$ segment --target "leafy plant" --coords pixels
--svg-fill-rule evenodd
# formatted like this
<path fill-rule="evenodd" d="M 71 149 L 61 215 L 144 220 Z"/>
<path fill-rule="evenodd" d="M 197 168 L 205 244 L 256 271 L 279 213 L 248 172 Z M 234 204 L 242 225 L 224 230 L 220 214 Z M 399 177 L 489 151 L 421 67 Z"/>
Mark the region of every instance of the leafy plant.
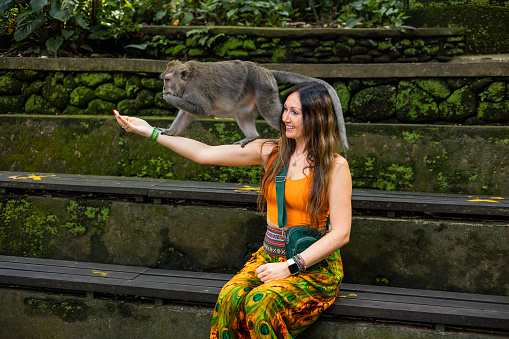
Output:
<path fill-rule="evenodd" d="M 318 25 L 323 26 L 323 25 L 328 26 L 335 22 L 338 15 L 338 10 L 339 6 L 344 2 L 342 1 L 318 0 L 309 0 L 309 7 L 306 8 L 306 11 L 313 13 L 314 20 Z"/>
<path fill-rule="evenodd" d="M 402 30 L 406 28 L 413 28 L 409 26 L 404 26 L 404 20 L 409 17 L 405 15 L 404 8 L 404 2 L 397 0 L 356 0 L 345 7 L 344 13 L 340 16 L 338 20 L 344 22 L 346 28 L 352 28 L 359 25 L 363 27 L 377 27 L 394 28 Z"/>
<path fill-rule="evenodd" d="M 226 35 L 223 33 L 217 34 L 213 36 L 208 36 L 208 32 L 211 28 L 207 27 L 203 29 L 194 29 L 187 32 L 186 35 L 187 37 L 191 37 L 191 39 L 195 41 L 202 46 L 206 46 L 210 48 L 216 39 L 220 37 Z"/>
<path fill-rule="evenodd" d="M 5 0 L 0 7 L 0 27 L 3 34 L 13 38 L 13 49 L 22 49 L 27 44 L 47 47 L 46 50 L 56 55 L 60 49 L 65 47 L 66 53 L 72 52 L 77 53 L 79 48 L 91 52 L 92 48 L 89 42 L 116 39 L 123 35 L 137 30 L 140 26 L 142 18 L 137 18 L 136 8 L 128 0 L 106 1 L 95 0 L 91 1 L 77 0 L 33 0 L 29 1 L 17 0 Z M 29 47 L 30 52 L 35 50 Z M 142 1 L 135 1 L 142 4 Z"/>
<path fill-rule="evenodd" d="M 277 26 L 281 27 L 290 21 L 290 15 L 292 12 L 292 6 L 291 1 L 272 0 L 268 1 L 240 0 L 208 0 L 201 3 L 194 1 L 176 1 L 176 12 L 173 17 L 173 19 L 183 25 L 190 23 L 198 23 L 210 25 L 236 25 L 240 23 L 247 26 Z"/>

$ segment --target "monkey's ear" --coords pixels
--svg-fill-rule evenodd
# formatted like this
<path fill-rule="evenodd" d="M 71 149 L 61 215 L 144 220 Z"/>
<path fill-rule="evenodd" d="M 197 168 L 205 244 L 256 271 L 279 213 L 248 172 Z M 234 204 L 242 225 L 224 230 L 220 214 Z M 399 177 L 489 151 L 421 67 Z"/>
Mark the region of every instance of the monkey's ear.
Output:
<path fill-rule="evenodd" d="M 188 70 L 184 68 L 180 70 L 180 76 L 181 80 L 187 81 L 189 79 L 190 75 L 190 74 L 189 70 Z"/>

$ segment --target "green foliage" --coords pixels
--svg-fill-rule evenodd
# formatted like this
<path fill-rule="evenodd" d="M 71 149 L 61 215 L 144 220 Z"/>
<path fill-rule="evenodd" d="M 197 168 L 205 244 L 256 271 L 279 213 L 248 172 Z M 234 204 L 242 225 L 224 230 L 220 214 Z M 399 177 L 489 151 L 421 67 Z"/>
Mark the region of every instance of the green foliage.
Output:
<path fill-rule="evenodd" d="M 399 190 L 406 187 L 413 187 L 412 181 L 414 180 L 414 173 L 412 168 L 407 165 L 403 165 L 393 164 L 384 171 L 380 171 L 377 181 L 373 184 L 373 188 L 390 191 Z"/>
<path fill-rule="evenodd" d="M 105 225 L 109 218 L 110 212 L 110 207 L 108 206 L 99 207 L 93 206 L 85 206 L 73 200 L 70 200 L 68 205 L 67 210 L 71 217 L 72 222 L 67 222 L 64 226 L 68 229 L 69 233 L 75 236 L 86 234 L 87 229 L 94 227 L 98 229 L 104 229 Z"/>
<path fill-rule="evenodd" d="M 216 39 L 226 35 L 223 33 L 217 34 L 213 36 L 209 36 L 208 32 L 210 29 L 210 27 L 206 27 L 202 29 L 194 29 L 187 32 L 186 35 L 187 37 L 191 37 L 191 40 L 196 42 L 197 43 L 202 46 L 206 46 L 210 48 Z"/>
<path fill-rule="evenodd" d="M 338 21 L 343 22 L 347 28 L 360 27 L 378 27 L 393 28 L 403 30 L 406 28 L 412 28 L 408 26 L 404 26 L 404 20 L 409 17 L 405 15 L 404 8 L 404 2 L 397 0 L 357 0 L 345 6 L 343 12 L 339 17 Z"/>
<path fill-rule="evenodd" d="M 14 48 L 22 48 L 26 45 L 25 53 L 57 54 L 59 50 L 65 49 L 67 53 L 72 52 L 78 54 L 82 51 L 93 51 L 88 41 L 99 41 L 111 39 L 117 39 L 124 34 L 135 31 L 139 28 L 142 20 L 139 16 L 137 8 L 141 6 L 149 6 L 143 1 L 131 1 L 123 0 L 112 1 L 58 0 L 33 0 L 29 2 L 21 0 L 7 0 L 0 7 L 0 27 L 3 34 L 12 36 Z"/>
<path fill-rule="evenodd" d="M 292 6 L 291 1 L 272 0 L 268 1 L 238 0 L 208 0 L 203 2 L 193 1 L 175 1 L 175 8 L 176 12 L 173 16 L 173 20 L 177 20 L 181 24 L 234 25 L 241 23 L 247 26 L 264 26 L 283 27 L 286 23 L 290 21 L 290 16 L 292 12 Z"/>
<path fill-rule="evenodd" d="M 42 211 L 26 200 L 23 199 L 19 200 L 10 200 L 0 204 L 0 253 L 9 255 L 24 256 L 46 257 L 50 255 L 52 250 L 48 240 L 58 235 L 58 218 L 54 215 L 49 215 Z"/>

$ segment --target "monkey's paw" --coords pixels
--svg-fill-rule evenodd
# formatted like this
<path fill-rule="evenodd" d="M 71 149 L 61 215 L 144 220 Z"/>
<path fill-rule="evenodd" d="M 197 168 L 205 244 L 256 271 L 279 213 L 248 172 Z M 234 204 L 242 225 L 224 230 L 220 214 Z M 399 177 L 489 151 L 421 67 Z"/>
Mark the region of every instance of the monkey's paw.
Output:
<path fill-rule="evenodd" d="M 256 138 L 251 138 L 247 137 L 243 139 L 238 141 L 234 142 L 234 144 L 240 144 L 243 149 L 249 142 L 250 142 L 254 140 L 256 140 Z"/>

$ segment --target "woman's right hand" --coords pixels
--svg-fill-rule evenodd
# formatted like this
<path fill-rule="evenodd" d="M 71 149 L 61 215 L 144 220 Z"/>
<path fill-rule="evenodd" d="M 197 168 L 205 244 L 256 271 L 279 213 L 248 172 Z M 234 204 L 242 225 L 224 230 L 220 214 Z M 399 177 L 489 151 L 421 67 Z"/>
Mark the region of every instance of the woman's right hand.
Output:
<path fill-rule="evenodd" d="M 125 116 L 121 116 L 117 110 L 113 110 L 113 112 L 119 125 L 127 131 L 125 132 L 130 132 L 138 134 L 143 136 L 150 137 L 153 130 L 153 127 L 144 120 L 139 118 Z"/>

